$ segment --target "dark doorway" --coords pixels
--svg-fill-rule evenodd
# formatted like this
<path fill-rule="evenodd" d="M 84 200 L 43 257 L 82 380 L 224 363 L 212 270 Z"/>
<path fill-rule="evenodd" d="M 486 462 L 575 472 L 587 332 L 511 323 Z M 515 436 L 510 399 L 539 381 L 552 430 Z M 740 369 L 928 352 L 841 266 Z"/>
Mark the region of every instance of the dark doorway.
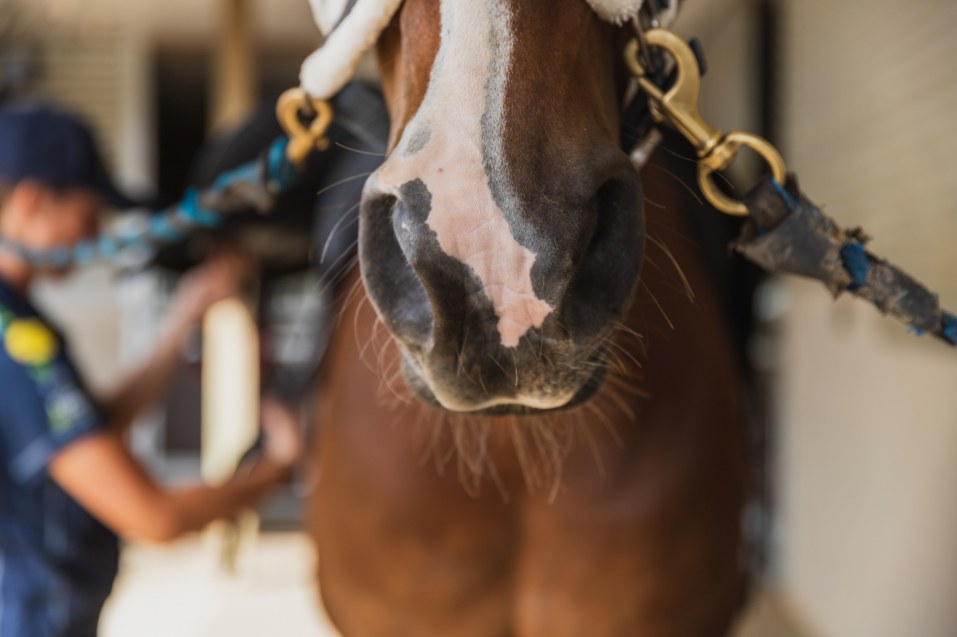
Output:
<path fill-rule="evenodd" d="M 199 50 L 159 49 L 155 57 L 155 88 L 157 115 L 157 141 L 158 190 L 161 201 L 165 203 L 179 200 L 184 190 L 193 160 L 206 135 L 209 108 L 208 89 L 210 84 L 211 56 L 208 51 Z"/>

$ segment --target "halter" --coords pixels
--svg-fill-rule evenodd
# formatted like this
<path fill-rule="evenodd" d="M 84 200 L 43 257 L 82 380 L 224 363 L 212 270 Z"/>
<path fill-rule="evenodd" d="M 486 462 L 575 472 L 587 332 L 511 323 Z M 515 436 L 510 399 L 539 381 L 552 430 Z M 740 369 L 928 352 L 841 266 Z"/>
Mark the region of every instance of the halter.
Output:
<path fill-rule="evenodd" d="M 846 291 L 870 302 L 880 310 L 910 325 L 916 332 L 931 334 L 957 347 L 957 316 L 942 309 L 937 296 L 902 270 L 867 251 L 864 232 L 845 230 L 802 195 L 789 175 L 783 158 L 774 146 L 758 136 L 742 132 L 725 133 L 711 126 L 699 113 L 698 100 L 704 63 L 699 47 L 662 28 L 672 23 L 679 7 L 677 0 L 586 0 L 601 18 L 615 24 L 632 23 L 637 35 L 625 50 L 625 59 L 641 90 L 624 111 L 625 126 L 643 133 L 632 156 L 637 166 L 651 154 L 661 134 L 647 125 L 650 120 L 675 127 L 697 150 L 699 185 L 706 199 L 720 212 L 749 219 L 733 249 L 770 272 L 785 272 L 814 278 L 824 283 L 836 296 Z M 302 88 L 287 93 L 281 106 L 287 131 L 302 138 L 301 148 L 311 148 L 322 141 L 321 126 L 305 128 L 299 120 L 298 110 L 320 112 L 325 99 L 337 92 L 352 74 L 361 57 L 372 47 L 399 7 L 402 0 L 311 0 L 320 29 L 331 29 L 326 44 L 307 59 L 301 73 Z M 732 198 L 714 183 L 713 175 L 728 168 L 744 148 L 756 152 L 769 166 L 772 175 L 742 200 Z M 289 161 L 300 162 L 305 158 L 292 153 Z M 340 5 L 337 19 L 329 17 L 336 14 L 333 5 Z"/>
<path fill-rule="evenodd" d="M 402 4 L 402 0 L 310 0 L 317 26 L 327 37 L 323 45 L 304 61 L 300 75 L 300 86 L 313 98 L 330 99 L 352 78 L 359 63 L 376 42 Z M 643 15 L 650 16 L 647 26 L 670 26 L 676 17 L 679 9 L 679 0 L 624 0 L 586 0 L 600 18 L 617 25 L 638 21 Z"/>
<path fill-rule="evenodd" d="M 340 24 L 362 0 L 310 0 L 317 25 L 322 33 L 328 35 Z M 637 17 L 643 5 L 643 0 L 586 0 L 596 13 L 603 19 L 620 25 Z M 666 14 L 665 24 L 670 24 L 677 13 L 677 4 L 670 8 L 664 6 L 661 10 Z M 663 4 L 655 0 L 656 5 Z"/>

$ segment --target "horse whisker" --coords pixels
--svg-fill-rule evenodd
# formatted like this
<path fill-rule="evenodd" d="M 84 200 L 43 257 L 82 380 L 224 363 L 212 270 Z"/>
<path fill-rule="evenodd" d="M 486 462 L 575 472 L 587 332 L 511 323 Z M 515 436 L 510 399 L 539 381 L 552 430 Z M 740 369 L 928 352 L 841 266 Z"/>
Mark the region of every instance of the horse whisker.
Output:
<path fill-rule="evenodd" d="M 683 285 L 689 300 L 693 302 L 696 298 L 691 284 L 677 260 L 667 246 L 649 233 L 646 238 L 660 249 L 671 262 Z"/>
<path fill-rule="evenodd" d="M 638 420 L 634 410 L 617 392 L 614 387 L 609 387 L 609 391 L 607 393 L 607 397 L 618 406 L 622 413 L 628 417 L 631 422 Z"/>
<path fill-rule="evenodd" d="M 590 426 L 585 420 L 584 414 L 582 410 L 576 410 L 575 414 L 576 418 L 576 430 L 589 448 L 592 456 L 602 480 L 606 480 L 608 476 L 604 461 L 593 432 Z"/>
<path fill-rule="evenodd" d="M 682 186 L 701 207 L 706 205 L 704 201 L 698 194 L 692 186 L 687 183 L 679 176 L 671 171 L 660 166 L 654 163 L 650 163 L 647 167 L 656 169 L 662 172 L 666 175 L 672 178 Z"/>
<path fill-rule="evenodd" d="M 317 197 L 337 187 L 358 179 L 369 177 L 372 173 L 371 171 L 364 173 L 360 173 L 340 180 L 322 188 L 316 194 Z"/>
<path fill-rule="evenodd" d="M 643 368 L 642 363 L 629 351 L 620 344 L 613 339 L 610 339 L 605 343 L 619 351 L 635 364 L 635 366 L 639 369 Z"/>
<path fill-rule="evenodd" d="M 588 409 L 593 413 L 619 448 L 624 448 L 624 442 L 620 434 L 611 423 L 607 415 L 596 403 L 596 401 L 592 401 L 587 404 Z"/>
<path fill-rule="evenodd" d="M 334 238 L 339 231 L 349 226 L 358 221 L 359 215 L 354 216 L 351 214 L 359 209 L 361 202 L 354 205 L 341 216 L 331 230 L 327 238 L 320 256 L 319 263 L 324 263 L 330 247 Z"/>
<path fill-rule="evenodd" d="M 648 286 L 643 281 L 639 283 L 642 285 L 649 295 L 653 302 L 657 307 L 660 312 L 671 330 L 675 330 L 675 326 L 668 316 L 664 309 L 660 303 L 657 298 Z"/>
<path fill-rule="evenodd" d="M 337 141 L 335 145 L 343 149 L 357 154 L 369 156 L 380 157 L 386 157 L 389 155 L 387 153 L 368 151 L 363 150 L 352 147 Z"/>

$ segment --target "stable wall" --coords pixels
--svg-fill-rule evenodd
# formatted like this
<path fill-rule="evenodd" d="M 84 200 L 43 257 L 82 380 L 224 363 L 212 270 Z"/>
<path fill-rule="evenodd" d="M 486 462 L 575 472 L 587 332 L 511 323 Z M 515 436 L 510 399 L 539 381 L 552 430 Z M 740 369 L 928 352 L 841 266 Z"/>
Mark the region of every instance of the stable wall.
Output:
<path fill-rule="evenodd" d="M 769 304 L 780 321 L 781 338 L 777 352 L 778 435 L 779 575 L 790 605 L 818 637 L 954 637 L 957 626 L 957 351 L 914 335 L 862 303 L 847 298 L 834 304 L 821 286 L 787 280 Z M 807 193 L 847 226 L 861 225 L 876 238 L 873 249 L 903 265 L 941 293 L 946 306 L 957 309 L 957 258 L 953 246 L 957 223 L 957 7 L 953 0 L 791 0 L 783 2 L 785 66 L 782 70 L 785 154 Z"/>

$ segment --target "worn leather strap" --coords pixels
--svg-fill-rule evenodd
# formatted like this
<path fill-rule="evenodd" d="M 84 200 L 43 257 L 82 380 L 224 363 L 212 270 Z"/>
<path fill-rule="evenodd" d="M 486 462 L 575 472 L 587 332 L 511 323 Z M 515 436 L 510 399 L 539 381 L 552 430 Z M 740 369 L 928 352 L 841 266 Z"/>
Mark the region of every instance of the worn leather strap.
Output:
<path fill-rule="evenodd" d="M 938 296 L 898 267 L 866 250 L 867 236 L 861 229 L 846 230 L 803 195 L 793 177 L 785 187 L 768 178 L 744 199 L 751 215 L 741 235 L 731 246 L 734 250 L 768 271 L 795 274 L 818 280 L 825 284 L 835 296 L 848 292 L 868 301 L 881 311 L 909 325 L 919 333 L 931 334 L 957 347 L 957 317 L 941 308 Z"/>

